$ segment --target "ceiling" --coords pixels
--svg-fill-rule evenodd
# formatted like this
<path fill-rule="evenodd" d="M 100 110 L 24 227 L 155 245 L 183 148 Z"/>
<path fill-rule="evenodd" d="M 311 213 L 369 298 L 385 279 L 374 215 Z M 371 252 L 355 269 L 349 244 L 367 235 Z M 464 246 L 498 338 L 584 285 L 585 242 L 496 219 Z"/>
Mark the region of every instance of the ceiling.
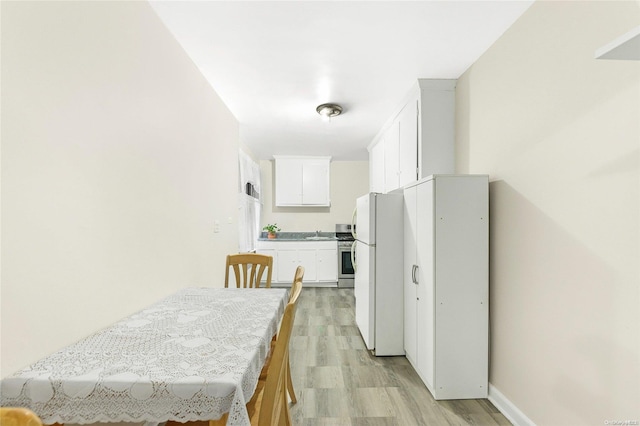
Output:
<path fill-rule="evenodd" d="M 260 159 L 270 159 L 274 155 L 330 155 L 335 160 L 368 160 L 367 147 L 385 122 L 398 107 L 418 78 L 457 78 L 498 39 L 533 1 L 191 1 L 151 1 L 151 5 L 240 123 L 240 140 Z M 338 103 L 344 108 L 343 114 L 326 122 L 316 112 L 317 105 L 329 102 Z"/>

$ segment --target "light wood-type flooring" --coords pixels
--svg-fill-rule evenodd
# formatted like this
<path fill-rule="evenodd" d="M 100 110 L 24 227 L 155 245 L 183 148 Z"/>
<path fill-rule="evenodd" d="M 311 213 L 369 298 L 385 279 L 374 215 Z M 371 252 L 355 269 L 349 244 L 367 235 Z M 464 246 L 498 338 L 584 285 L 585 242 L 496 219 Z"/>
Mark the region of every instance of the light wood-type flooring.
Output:
<path fill-rule="evenodd" d="M 467 400 L 435 401 L 405 357 L 375 357 L 367 351 L 355 323 L 353 289 L 319 288 L 305 287 L 301 293 L 290 344 L 291 371 L 298 402 L 290 406 L 293 424 L 298 426 L 315 425 L 405 425 L 409 426 L 430 425 L 510 425 L 509 421 L 487 400 Z"/>

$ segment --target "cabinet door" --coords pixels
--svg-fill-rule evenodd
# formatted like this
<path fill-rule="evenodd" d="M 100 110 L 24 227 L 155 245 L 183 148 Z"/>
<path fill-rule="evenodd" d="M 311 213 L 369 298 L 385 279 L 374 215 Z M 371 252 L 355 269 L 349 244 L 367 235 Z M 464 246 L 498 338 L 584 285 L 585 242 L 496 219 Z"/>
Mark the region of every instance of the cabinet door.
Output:
<path fill-rule="evenodd" d="M 329 182 L 329 161 L 306 161 L 302 168 L 302 204 L 307 205 L 330 205 Z"/>
<path fill-rule="evenodd" d="M 278 251 L 277 262 L 278 276 L 279 282 L 293 282 L 293 278 L 295 274 L 295 271 L 299 263 L 298 258 L 298 250 L 293 248 L 287 249 L 280 248 Z"/>
<path fill-rule="evenodd" d="M 486 392 L 488 368 L 488 313 L 486 308 L 488 301 L 488 260 L 487 256 L 488 238 L 487 218 L 488 208 L 487 180 L 480 177 L 452 178 L 454 177 L 438 177 L 435 193 L 435 257 L 437 262 L 435 272 L 436 291 L 435 308 L 436 339 L 435 346 L 435 385 L 441 396 L 447 398 L 462 396 L 474 398 Z M 465 365 L 463 370 L 458 365 Z"/>
<path fill-rule="evenodd" d="M 382 139 L 374 146 L 372 148 L 370 152 L 370 192 L 375 192 L 384 193 L 385 189 L 384 185 L 385 177 L 385 151 L 384 140 Z"/>
<path fill-rule="evenodd" d="M 384 141 L 385 145 L 385 192 L 391 191 L 399 187 L 399 123 L 396 119 L 385 135 Z"/>
<path fill-rule="evenodd" d="M 302 202 L 302 161 L 294 159 L 278 159 L 276 162 L 276 205 L 300 205 Z"/>
<path fill-rule="evenodd" d="M 303 249 L 298 250 L 298 264 L 303 266 L 305 268 L 305 272 L 303 281 L 317 281 L 317 277 L 316 254 L 317 250 L 314 248 Z M 293 281 L 293 273 L 291 276 L 291 281 Z M 295 267 L 294 270 L 295 273 Z"/>
<path fill-rule="evenodd" d="M 401 187 L 417 180 L 418 158 L 418 112 L 417 97 L 408 102 L 399 114 L 399 186 Z"/>
<path fill-rule="evenodd" d="M 336 283 L 338 279 L 337 262 L 337 250 L 331 249 L 318 249 L 317 252 L 317 281 L 336 281 Z"/>
<path fill-rule="evenodd" d="M 435 260 L 434 255 L 434 188 L 435 182 L 432 180 L 416 186 L 417 192 L 416 202 L 417 212 L 417 224 L 416 243 L 417 263 L 418 267 L 417 272 L 418 283 L 417 288 L 417 364 L 416 368 L 427 382 L 427 386 L 434 386 L 434 352 L 435 332 L 434 267 Z"/>
<path fill-rule="evenodd" d="M 416 186 L 404 190 L 404 193 L 404 286 L 404 345 L 406 356 L 415 367 L 417 363 L 416 354 L 417 326 L 416 310 L 417 306 L 417 287 L 413 281 L 414 265 L 416 265 L 416 225 Z"/>
<path fill-rule="evenodd" d="M 455 90 L 456 80 L 423 80 L 419 83 L 421 87 L 420 136 L 420 178 L 436 174 L 451 174 L 455 172 Z"/>

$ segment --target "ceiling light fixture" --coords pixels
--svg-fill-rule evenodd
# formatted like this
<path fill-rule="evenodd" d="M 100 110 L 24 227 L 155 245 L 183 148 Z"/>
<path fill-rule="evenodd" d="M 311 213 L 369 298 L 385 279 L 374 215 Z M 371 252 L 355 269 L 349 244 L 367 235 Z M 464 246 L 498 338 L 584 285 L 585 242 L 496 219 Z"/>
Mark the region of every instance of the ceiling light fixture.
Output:
<path fill-rule="evenodd" d="M 337 104 L 329 103 L 319 105 L 316 109 L 317 113 L 324 117 L 330 118 L 337 116 L 341 114 L 343 110 L 341 106 Z"/>

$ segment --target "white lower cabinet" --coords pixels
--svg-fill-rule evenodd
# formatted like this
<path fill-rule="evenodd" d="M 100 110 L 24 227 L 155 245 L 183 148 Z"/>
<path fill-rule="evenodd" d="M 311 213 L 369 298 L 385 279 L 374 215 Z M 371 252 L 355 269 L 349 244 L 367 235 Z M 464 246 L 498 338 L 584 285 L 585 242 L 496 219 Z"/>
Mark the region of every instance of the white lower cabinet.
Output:
<path fill-rule="evenodd" d="M 488 391 L 488 177 L 483 175 L 434 175 L 404 189 L 405 206 L 404 211 L 404 339 L 406 356 L 433 395 L 435 399 L 454 399 L 487 398 Z"/>
<path fill-rule="evenodd" d="M 324 249 L 318 249 L 316 253 L 316 265 L 317 281 L 322 282 L 330 282 L 337 281 L 338 275 L 338 269 L 337 246 L 336 248 Z"/>
<path fill-rule="evenodd" d="M 285 247 L 277 249 L 277 254 L 275 264 L 277 265 L 278 275 L 282 277 L 282 281 L 287 281 L 287 276 L 292 283 L 297 266 L 302 266 L 305 268 L 304 281 L 316 281 L 317 277 L 317 270 L 316 265 L 317 261 L 315 248 L 305 247 L 298 248 L 293 244 L 279 243 Z"/>
<path fill-rule="evenodd" d="M 272 255 L 274 260 L 273 264 L 272 283 L 292 284 L 296 268 L 300 265 L 305 268 L 303 284 L 323 283 L 337 284 L 338 277 L 337 268 L 337 241 L 310 242 L 282 241 L 257 241 L 257 253 Z"/>

